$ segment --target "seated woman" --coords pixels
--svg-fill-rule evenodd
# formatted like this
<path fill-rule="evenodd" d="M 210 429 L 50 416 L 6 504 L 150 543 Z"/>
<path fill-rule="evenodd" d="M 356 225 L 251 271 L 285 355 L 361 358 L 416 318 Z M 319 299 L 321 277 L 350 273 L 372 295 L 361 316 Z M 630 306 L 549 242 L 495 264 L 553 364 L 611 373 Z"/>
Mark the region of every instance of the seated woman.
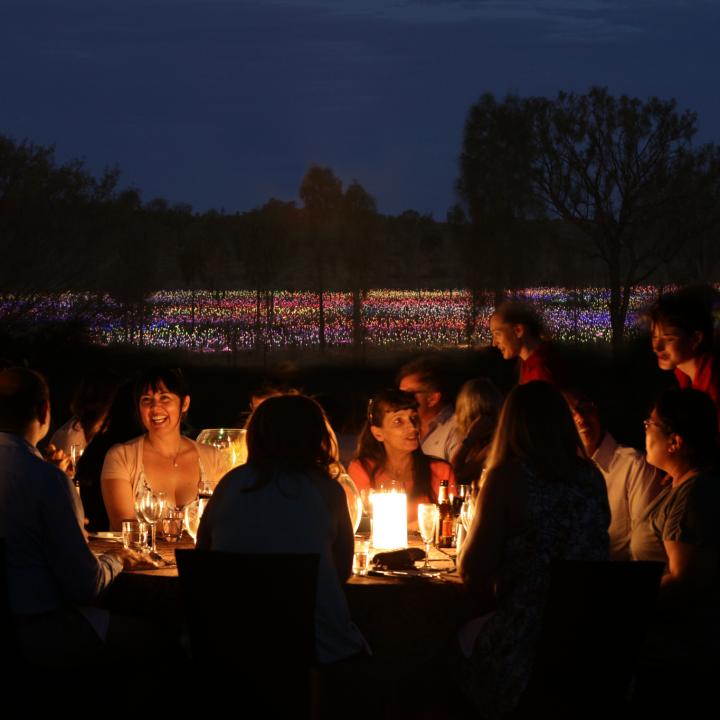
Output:
<path fill-rule="evenodd" d="M 470 485 L 479 480 L 484 467 L 503 401 L 502 395 L 492 381 L 487 378 L 482 377 L 467 381 L 461 388 L 456 400 L 455 413 L 456 425 L 463 439 L 452 460 L 457 484 Z"/>
<path fill-rule="evenodd" d="M 717 442 L 715 406 L 706 395 L 696 390 L 669 389 L 660 396 L 645 424 L 647 461 L 666 472 L 671 480 L 655 499 L 640 522 L 634 527 L 631 539 L 631 551 L 634 559 L 660 561 L 666 564 L 660 594 L 662 614 L 655 633 L 659 651 L 668 658 L 701 660 L 703 653 L 708 658 L 720 648 L 720 614 L 718 607 L 720 584 L 718 565 L 720 558 L 720 479 L 717 469 Z"/>
<path fill-rule="evenodd" d="M 112 530 L 120 529 L 123 520 L 135 519 L 134 499 L 138 489 L 144 485 L 167 494 L 168 504 L 182 507 L 195 499 L 202 484 L 216 485 L 225 468 L 221 453 L 213 447 L 198 444 L 181 434 L 181 422 L 190 407 L 190 396 L 183 375 L 179 369 L 153 368 L 140 376 L 135 384 L 135 400 L 141 424 L 146 430 L 145 434 L 128 442 L 114 446 L 107 452 L 101 475 L 102 494 Z"/>
<path fill-rule="evenodd" d="M 356 458 L 349 465 L 348 472 L 361 494 L 366 507 L 369 490 L 394 485 L 405 488 L 408 498 L 408 521 L 413 523 L 417 522 L 417 504 L 421 502 L 437 502 L 441 481 L 447 481 L 450 492 L 455 492 L 455 478 L 451 466 L 443 460 L 424 455 L 420 447 L 419 434 L 418 403 L 414 395 L 400 390 L 390 389 L 376 394 L 369 404 L 367 421 L 359 437 Z"/>
<path fill-rule="evenodd" d="M 714 323 L 712 310 L 713 290 L 705 287 L 690 287 L 664 295 L 653 305 L 648 314 L 652 333 L 652 346 L 660 369 L 673 371 L 680 387 L 696 389 L 708 395 L 715 405 L 720 428 L 720 361 L 713 349 L 713 331 Z"/>
<path fill-rule="evenodd" d="M 143 429 L 139 422 L 134 395 L 133 384 L 129 382 L 120 386 L 101 428 L 89 443 L 79 461 L 75 477 L 79 490 L 87 522 L 87 531 L 104 531 L 109 529 L 109 521 L 102 495 L 101 480 L 102 470 L 107 452 L 115 445 L 126 442 L 137 436 Z"/>
<path fill-rule="evenodd" d="M 329 470 L 335 459 L 327 420 L 322 408 L 313 400 L 301 394 L 269 397 L 253 411 L 247 429 L 248 463 L 228 473 L 218 486 L 204 512 L 198 532 L 197 548 L 252 553 L 307 553 L 320 555 L 316 613 L 316 649 L 320 663 L 330 663 L 356 655 L 366 649 L 364 638 L 352 622 L 341 585 L 351 574 L 354 542 L 344 490 L 330 475 Z"/>
<path fill-rule="evenodd" d="M 84 379 L 74 393 L 70 405 L 72 416 L 67 422 L 55 431 L 50 440 L 50 444 L 70 457 L 72 445 L 77 445 L 82 452 L 101 428 L 114 398 L 117 387 L 117 382 L 114 378 L 106 376 L 95 376 Z"/>
<path fill-rule="evenodd" d="M 604 480 L 585 453 L 565 400 L 557 389 L 546 382 L 536 381 L 515 387 L 504 402 L 471 527 L 458 559 L 458 567 L 479 615 L 462 627 L 459 638 L 464 659 L 462 676 L 463 690 L 483 717 L 496 718 L 514 709 L 528 681 L 541 626 L 541 617 L 549 585 L 551 564 L 557 560 L 605 560 L 608 556 L 608 527 L 610 517 Z"/>

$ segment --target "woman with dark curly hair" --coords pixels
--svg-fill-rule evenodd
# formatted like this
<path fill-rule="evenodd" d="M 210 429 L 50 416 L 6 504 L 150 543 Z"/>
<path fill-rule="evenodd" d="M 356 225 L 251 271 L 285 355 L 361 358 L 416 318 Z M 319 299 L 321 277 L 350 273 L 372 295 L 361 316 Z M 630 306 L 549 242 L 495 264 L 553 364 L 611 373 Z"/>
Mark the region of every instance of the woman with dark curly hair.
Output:
<path fill-rule="evenodd" d="M 449 490 L 454 492 L 455 478 L 451 466 L 443 460 L 422 454 L 419 441 L 418 402 L 413 394 L 399 390 L 389 389 L 376 394 L 369 403 L 367 420 L 359 437 L 356 458 L 349 464 L 348 471 L 366 503 L 369 490 L 393 485 L 404 488 L 408 496 L 408 519 L 413 522 L 417 521 L 417 504 L 421 502 L 437 502 L 441 481 L 447 481 Z"/>

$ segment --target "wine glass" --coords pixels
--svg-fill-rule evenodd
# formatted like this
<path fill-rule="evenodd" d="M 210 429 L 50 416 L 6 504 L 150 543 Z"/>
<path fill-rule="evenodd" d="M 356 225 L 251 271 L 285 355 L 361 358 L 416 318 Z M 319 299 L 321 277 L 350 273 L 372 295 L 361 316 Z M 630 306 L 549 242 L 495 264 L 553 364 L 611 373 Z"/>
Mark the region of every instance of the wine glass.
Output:
<path fill-rule="evenodd" d="M 167 504 L 167 496 L 165 492 L 159 491 L 154 491 L 151 487 L 144 486 L 139 491 L 135 499 L 135 508 L 140 520 L 145 520 L 151 527 L 151 555 L 157 555 L 156 538 L 156 529 L 157 523 L 163 515 Z"/>
<path fill-rule="evenodd" d="M 429 549 L 435 535 L 435 531 L 439 520 L 439 509 L 436 504 L 420 503 L 418 506 L 418 524 L 421 536 L 425 544 L 425 562 L 422 569 L 429 569 Z"/>
<path fill-rule="evenodd" d="M 83 445 L 77 444 L 72 444 L 70 448 L 70 456 L 71 462 L 70 466 L 73 477 L 74 477 L 77 471 L 77 467 L 79 460 L 83 453 L 84 449 Z"/>
<path fill-rule="evenodd" d="M 204 499 L 198 499 L 185 506 L 185 528 L 193 540 L 193 542 L 196 542 L 199 525 L 204 509 L 206 502 Z"/>
<path fill-rule="evenodd" d="M 466 533 L 469 533 L 475 510 L 475 498 L 472 494 L 467 496 L 460 510 L 460 518 Z"/>

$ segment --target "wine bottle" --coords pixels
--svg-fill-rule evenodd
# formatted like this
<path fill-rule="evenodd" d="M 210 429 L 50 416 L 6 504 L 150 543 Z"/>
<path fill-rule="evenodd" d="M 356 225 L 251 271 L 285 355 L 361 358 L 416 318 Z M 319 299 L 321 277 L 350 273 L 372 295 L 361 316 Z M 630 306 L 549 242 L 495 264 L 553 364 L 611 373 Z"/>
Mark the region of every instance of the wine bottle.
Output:
<path fill-rule="evenodd" d="M 441 480 L 438 498 L 439 514 L 436 537 L 436 546 L 439 548 L 448 548 L 453 546 L 454 536 L 454 516 L 448 493 L 448 480 Z"/>

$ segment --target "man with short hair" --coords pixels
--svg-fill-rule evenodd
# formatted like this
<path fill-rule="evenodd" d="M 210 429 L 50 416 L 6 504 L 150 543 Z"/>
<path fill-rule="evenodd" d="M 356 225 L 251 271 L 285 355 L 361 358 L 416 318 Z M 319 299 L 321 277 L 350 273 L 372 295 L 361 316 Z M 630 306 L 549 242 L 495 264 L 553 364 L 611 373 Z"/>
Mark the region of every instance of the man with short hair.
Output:
<path fill-rule="evenodd" d="M 598 409 L 592 400 L 578 391 L 567 391 L 565 395 L 579 434 L 587 453 L 601 472 L 606 482 L 611 519 L 608 531 L 610 539 L 609 555 L 611 560 L 631 560 L 630 541 L 633 528 L 643 516 L 649 505 L 661 489 L 661 473 L 647 462 L 644 454 L 630 447 L 619 445 L 608 431 L 604 430 Z"/>
<path fill-rule="evenodd" d="M 552 349 L 551 345 L 543 339 L 544 329 L 541 317 L 530 305 L 517 301 L 507 301 L 500 304 L 490 318 L 490 328 L 493 346 L 497 347 L 506 361 L 520 357 L 520 367 L 519 384 L 540 380 L 562 387 L 567 381 L 567 374 Z"/>
<path fill-rule="evenodd" d="M 398 373 L 398 388 L 414 395 L 418 403 L 418 415 L 420 422 L 419 435 L 421 447 L 424 454 L 443 459 L 450 463 L 461 442 L 455 421 L 453 404 L 448 401 L 442 377 L 436 364 L 427 358 L 419 358 L 404 365 Z"/>
<path fill-rule="evenodd" d="M 124 567 L 137 564 L 137 556 L 122 550 L 96 557 L 90 549 L 83 531 L 83 509 L 74 486 L 61 470 L 43 459 L 35 446 L 47 434 L 50 424 L 50 404 L 47 384 L 40 374 L 22 367 L 11 367 L 0 371 L 0 534 L 6 545 L 8 595 L 21 653 L 31 662 L 52 667 L 66 667 L 79 665 L 102 652 L 110 618 L 109 613 L 91 605 Z"/>

